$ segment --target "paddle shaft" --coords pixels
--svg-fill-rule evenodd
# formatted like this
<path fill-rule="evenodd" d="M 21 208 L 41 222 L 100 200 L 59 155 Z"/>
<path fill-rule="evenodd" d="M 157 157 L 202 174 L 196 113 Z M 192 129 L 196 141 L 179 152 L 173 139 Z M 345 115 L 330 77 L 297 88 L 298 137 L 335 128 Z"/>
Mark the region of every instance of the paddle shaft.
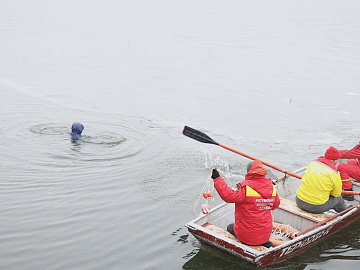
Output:
<path fill-rule="evenodd" d="M 299 179 L 303 178 L 302 177 L 291 172 L 289 172 L 281 168 L 266 162 L 260 160 L 262 164 L 263 164 L 274 169 L 289 175 L 295 177 Z M 225 145 L 220 144 L 218 145 L 226 149 L 236 153 L 253 160 L 258 159 L 249 155 L 236 150 L 229 147 Z"/>
<path fill-rule="evenodd" d="M 263 164 L 274 169 L 289 175 L 295 177 L 299 179 L 303 178 L 302 177 L 291 172 L 286 171 L 281 168 L 263 161 L 261 161 L 262 163 Z M 241 155 L 250 159 L 254 160 L 257 159 L 249 155 L 236 150 L 229 147 L 225 145 L 219 144 L 218 145 L 226 149 Z M 360 192 L 356 191 L 342 191 L 342 194 L 359 195 L 360 195 Z"/>

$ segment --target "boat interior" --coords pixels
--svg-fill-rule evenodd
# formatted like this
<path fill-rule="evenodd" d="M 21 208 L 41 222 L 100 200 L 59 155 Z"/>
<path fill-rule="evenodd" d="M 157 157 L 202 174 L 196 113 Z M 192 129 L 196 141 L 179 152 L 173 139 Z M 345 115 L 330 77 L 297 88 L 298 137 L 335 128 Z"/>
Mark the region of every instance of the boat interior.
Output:
<path fill-rule="evenodd" d="M 280 245 L 297 237 L 300 232 L 302 233 L 319 223 L 325 223 L 330 224 L 336 221 L 337 213 L 333 209 L 322 214 L 314 214 L 304 211 L 297 207 L 295 200 L 295 192 L 300 183 L 299 179 L 295 179 L 292 177 L 286 176 L 278 179 L 276 183 L 281 203 L 279 207 L 272 212 L 273 216 L 273 232 L 270 238 L 274 246 Z M 240 242 L 237 238 L 226 231 L 227 225 L 234 222 L 234 204 L 229 204 L 223 203 L 213 209 L 210 213 L 199 218 L 194 222 L 205 229 L 214 232 L 234 241 Z M 345 201 L 347 205 L 351 206 L 360 203 L 360 195 L 354 195 L 354 201 Z M 352 179 L 354 191 L 360 191 L 360 182 Z M 258 251 L 268 250 L 266 247 L 260 246 L 249 246 L 249 247 Z"/>

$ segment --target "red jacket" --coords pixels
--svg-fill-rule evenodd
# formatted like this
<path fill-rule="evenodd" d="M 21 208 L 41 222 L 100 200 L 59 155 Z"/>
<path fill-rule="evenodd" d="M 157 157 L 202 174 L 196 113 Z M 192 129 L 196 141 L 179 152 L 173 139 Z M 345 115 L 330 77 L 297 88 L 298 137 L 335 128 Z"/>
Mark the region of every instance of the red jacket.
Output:
<path fill-rule="evenodd" d="M 273 227 L 271 210 L 275 209 L 279 206 L 280 202 L 279 198 L 276 192 L 275 186 L 273 185 L 272 180 L 262 175 L 247 175 L 245 180 L 238 184 L 238 191 L 235 191 L 227 185 L 225 181 L 220 177 L 214 179 L 214 185 L 218 193 L 223 200 L 228 203 L 235 203 L 235 218 L 234 231 L 237 237 L 240 241 L 250 245 L 260 245 L 268 241 Z"/>
<path fill-rule="evenodd" d="M 357 158 L 360 159 L 360 141 L 357 145 L 350 150 L 339 150 L 341 155 L 340 159 L 341 158 L 346 159 L 353 159 Z"/>

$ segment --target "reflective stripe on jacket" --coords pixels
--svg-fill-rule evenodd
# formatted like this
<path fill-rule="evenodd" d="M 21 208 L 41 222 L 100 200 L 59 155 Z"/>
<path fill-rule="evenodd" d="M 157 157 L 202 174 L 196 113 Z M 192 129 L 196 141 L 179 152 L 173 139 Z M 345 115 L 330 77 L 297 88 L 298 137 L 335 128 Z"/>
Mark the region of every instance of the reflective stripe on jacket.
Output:
<path fill-rule="evenodd" d="M 341 178 L 339 172 L 338 172 L 329 166 L 318 160 L 313 160 L 308 166 L 305 171 L 304 175 L 301 179 L 302 183 L 300 187 L 296 192 L 298 198 L 303 201 L 312 204 L 316 205 L 320 205 L 326 203 L 329 199 L 330 195 L 337 197 L 341 195 L 342 187 L 342 183 Z"/>
<path fill-rule="evenodd" d="M 273 205 L 275 201 L 276 191 L 276 189 L 274 185 L 273 188 L 272 197 L 270 198 L 265 199 L 255 190 L 249 186 L 246 186 L 246 197 L 252 197 L 253 203 L 254 201 L 255 207 L 256 209 L 261 211 L 264 210 L 272 210 Z"/>

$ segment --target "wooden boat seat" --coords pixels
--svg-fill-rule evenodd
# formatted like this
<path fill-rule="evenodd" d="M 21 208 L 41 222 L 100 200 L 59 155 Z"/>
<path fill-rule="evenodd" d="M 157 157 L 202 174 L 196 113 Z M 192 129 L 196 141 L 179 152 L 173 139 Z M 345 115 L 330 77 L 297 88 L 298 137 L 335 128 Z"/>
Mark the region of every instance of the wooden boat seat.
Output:
<path fill-rule="evenodd" d="M 322 221 L 330 217 L 331 217 L 331 215 L 324 213 L 320 214 L 316 214 L 310 213 L 306 211 L 300 209 L 296 204 L 296 202 L 283 198 L 280 197 L 280 207 L 283 209 L 285 209 L 298 214 L 302 216 L 307 217 L 311 219 L 315 220 L 318 222 Z"/>
<path fill-rule="evenodd" d="M 262 251 L 267 250 L 267 248 L 263 246 L 253 246 L 247 245 L 243 243 L 239 240 L 233 235 L 231 234 L 227 231 L 221 228 L 211 224 L 209 224 L 208 223 L 204 225 L 205 228 L 222 235 L 226 237 L 230 238 L 230 239 L 243 244 L 249 247 L 258 251 Z"/>

